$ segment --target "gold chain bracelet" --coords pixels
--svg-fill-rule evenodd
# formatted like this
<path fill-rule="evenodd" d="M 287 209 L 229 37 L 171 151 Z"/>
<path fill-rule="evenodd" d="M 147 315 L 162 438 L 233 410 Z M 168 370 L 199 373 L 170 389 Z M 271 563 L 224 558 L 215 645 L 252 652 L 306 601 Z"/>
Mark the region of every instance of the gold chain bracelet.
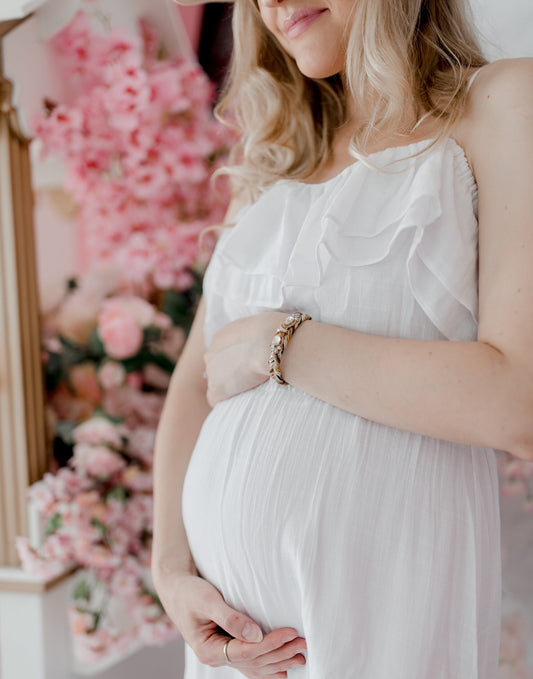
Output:
<path fill-rule="evenodd" d="M 280 363 L 282 355 L 290 339 L 298 327 L 304 322 L 308 320 L 312 320 L 309 315 L 299 312 L 295 312 L 286 317 L 274 336 L 271 345 L 271 351 L 269 359 L 269 367 L 270 377 L 278 383 L 284 385 L 289 384 L 282 378 Z"/>

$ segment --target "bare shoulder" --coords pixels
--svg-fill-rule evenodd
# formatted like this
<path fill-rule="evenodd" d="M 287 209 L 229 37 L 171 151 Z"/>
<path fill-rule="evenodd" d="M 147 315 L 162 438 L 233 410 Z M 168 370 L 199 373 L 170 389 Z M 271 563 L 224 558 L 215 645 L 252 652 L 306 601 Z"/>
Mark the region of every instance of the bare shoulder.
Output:
<path fill-rule="evenodd" d="M 469 91 L 465 112 L 457 129 L 457 136 L 474 170 L 482 158 L 486 157 L 487 146 L 494 148 L 519 143 L 524 134 L 529 137 L 528 132 L 533 135 L 533 58 L 523 58 L 503 59 L 488 64 L 480 69 Z"/>

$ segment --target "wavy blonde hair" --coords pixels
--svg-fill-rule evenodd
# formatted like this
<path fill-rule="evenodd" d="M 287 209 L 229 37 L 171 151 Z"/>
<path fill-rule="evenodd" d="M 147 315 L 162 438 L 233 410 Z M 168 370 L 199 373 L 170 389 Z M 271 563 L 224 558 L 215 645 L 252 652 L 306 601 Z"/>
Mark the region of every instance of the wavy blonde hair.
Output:
<path fill-rule="evenodd" d="M 223 123 L 236 126 L 242 135 L 230 158 L 230 164 L 221 171 L 231 176 L 234 196 L 244 192 L 246 203 L 256 198 L 263 189 L 279 179 L 307 179 L 330 159 L 334 133 L 347 119 L 347 93 L 351 93 L 356 106 L 358 102 L 376 101 L 371 111 L 360 111 L 364 122 L 351 139 L 349 150 L 354 158 L 365 162 L 367 147 L 391 133 L 397 133 L 407 105 L 411 105 L 415 121 L 411 131 L 424 117 L 433 116 L 444 121 L 434 144 L 448 135 L 464 110 L 469 72 L 488 63 L 479 45 L 467 0 L 354 0 L 353 20 L 347 34 L 346 72 L 324 79 L 312 79 L 303 75 L 292 58 L 265 27 L 256 0 L 236 0 L 233 14 L 234 47 L 229 75 L 222 98 L 214 112 Z"/>

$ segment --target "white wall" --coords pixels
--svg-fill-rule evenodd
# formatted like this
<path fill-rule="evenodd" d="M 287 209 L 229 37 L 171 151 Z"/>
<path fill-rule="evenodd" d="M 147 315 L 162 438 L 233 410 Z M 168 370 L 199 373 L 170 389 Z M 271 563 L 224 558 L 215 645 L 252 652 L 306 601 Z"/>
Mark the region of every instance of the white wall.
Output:
<path fill-rule="evenodd" d="M 533 56 L 533 0 L 471 0 L 472 6 L 477 24 L 486 38 L 485 49 L 488 57 L 491 61 L 499 58 L 512 57 Z"/>

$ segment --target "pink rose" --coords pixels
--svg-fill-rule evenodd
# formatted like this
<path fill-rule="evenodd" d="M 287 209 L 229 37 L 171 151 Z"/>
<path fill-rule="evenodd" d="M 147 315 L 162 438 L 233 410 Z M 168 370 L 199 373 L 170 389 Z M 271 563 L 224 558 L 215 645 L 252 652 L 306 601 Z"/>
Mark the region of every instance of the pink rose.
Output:
<path fill-rule="evenodd" d="M 80 290 L 76 290 L 70 293 L 60 308 L 56 321 L 57 330 L 62 335 L 78 344 L 84 345 L 88 343 L 90 336 L 96 324 L 101 301 L 94 295 L 85 293 Z"/>
<path fill-rule="evenodd" d="M 162 339 L 158 344 L 159 349 L 173 361 L 177 361 L 180 355 L 186 339 L 185 333 L 182 328 L 173 326 L 164 335 Z"/>
<path fill-rule="evenodd" d="M 137 427 L 130 435 L 128 443 L 128 453 L 133 456 L 138 458 L 147 464 L 152 464 L 153 458 L 153 452 L 155 441 L 155 430 L 147 427 Z"/>
<path fill-rule="evenodd" d="M 102 396 L 100 385 L 99 385 L 94 364 L 90 362 L 75 365 L 70 369 L 69 380 L 77 396 L 96 406 L 100 403 Z"/>
<path fill-rule="evenodd" d="M 147 385 L 156 389 L 166 391 L 168 388 L 170 381 L 170 374 L 166 371 L 152 363 L 148 363 L 143 368 L 143 382 Z"/>
<path fill-rule="evenodd" d="M 125 386 L 107 391 L 104 395 L 103 404 L 105 411 L 111 415 L 123 418 L 126 426 L 132 430 L 141 425 L 152 427 L 156 427 L 159 421 L 164 401 L 164 396 L 160 394 L 144 392 L 138 390 L 130 386 Z"/>
<path fill-rule="evenodd" d="M 132 295 L 125 296 L 117 296 L 104 301 L 102 305 L 102 313 L 115 312 L 122 312 L 134 318 L 140 326 L 144 328 L 154 323 L 156 316 L 156 310 L 153 306 L 143 299 Z"/>
<path fill-rule="evenodd" d="M 35 549 L 31 547 L 27 538 L 19 536 L 15 537 L 15 546 L 24 571 L 34 576 L 45 580 L 49 580 L 59 575 L 64 572 L 65 566 L 59 562 L 46 559 L 40 556 Z"/>
<path fill-rule="evenodd" d="M 98 379 L 103 389 L 109 389 L 115 387 L 119 387 L 123 385 L 126 377 L 126 372 L 122 364 L 118 363 L 115 361 L 106 361 L 102 367 L 98 370 Z"/>
<path fill-rule="evenodd" d="M 98 325 L 98 331 L 108 355 L 116 359 L 126 359 L 136 355 L 139 351 L 143 342 L 143 332 L 141 327 L 137 321 L 127 313 L 118 309 L 104 310 L 100 315 Z"/>
<path fill-rule="evenodd" d="M 137 574 L 131 572 L 125 571 L 121 569 L 115 572 L 112 577 L 110 585 L 112 594 L 120 597 L 129 598 L 135 597 L 139 592 L 141 583 Z"/>
<path fill-rule="evenodd" d="M 131 465 L 122 470 L 121 481 L 126 488 L 142 492 L 148 492 L 152 491 L 153 485 L 152 471 L 142 471 L 137 465 Z"/>
<path fill-rule="evenodd" d="M 102 444 L 106 444 L 115 448 L 122 448 L 122 438 L 119 430 L 110 420 L 104 417 L 94 417 L 76 427 L 73 431 L 73 439 L 76 444 L 84 443 L 93 445 Z"/>
<path fill-rule="evenodd" d="M 44 557 L 56 561 L 64 561 L 69 560 L 72 554 L 71 541 L 69 537 L 60 533 L 56 533 L 46 537 L 41 550 Z"/>
<path fill-rule="evenodd" d="M 105 446 L 101 445 L 93 445 L 81 443 L 74 446 L 74 455 L 71 459 L 74 466 L 79 470 L 85 471 L 89 475 L 102 479 L 106 479 L 119 472 L 126 466 L 125 460 L 119 455 Z"/>
<path fill-rule="evenodd" d="M 47 515 L 53 509 L 56 498 L 48 484 L 44 481 L 39 481 L 31 485 L 28 490 L 28 495 L 32 502 L 34 503 L 40 514 Z"/>
<path fill-rule="evenodd" d="M 141 390 L 143 385 L 143 373 L 140 371 L 135 371 L 137 372 L 129 373 L 126 377 L 125 381 L 127 386 L 132 388 L 135 390 Z"/>
<path fill-rule="evenodd" d="M 94 404 L 85 399 L 78 397 L 74 397 L 65 383 L 60 383 L 58 387 L 53 393 L 49 395 L 49 402 L 59 420 L 70 420 L 74 422 L 80 422 L 89 419 L 94 411 Z"/>

